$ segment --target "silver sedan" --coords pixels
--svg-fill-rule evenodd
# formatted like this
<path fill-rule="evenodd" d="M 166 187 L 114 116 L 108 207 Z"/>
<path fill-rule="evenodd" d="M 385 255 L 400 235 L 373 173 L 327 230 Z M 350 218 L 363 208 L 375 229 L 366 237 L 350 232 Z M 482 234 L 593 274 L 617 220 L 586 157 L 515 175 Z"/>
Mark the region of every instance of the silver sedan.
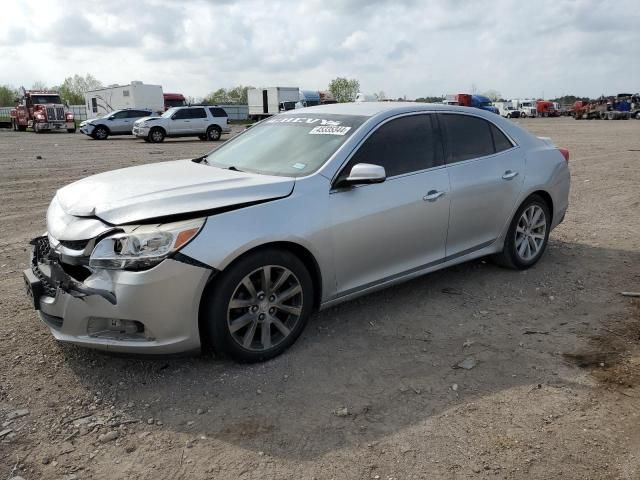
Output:
<path fill-rule="evenodd" d="M 570 180 L 567 151 L 556 147 L 549 139 L 535 137 L 510 121 L 478 109 L 451 106 L 393 102 L 326 105 L 292 111 L 263 120 L 209 154 L 193 159 L 139 166 L 91 176 L 60 189 L 47 210 L 48 233 L 32 241 L 31 267 L 24 272 L 26 287 L 41 318 L 58 340 L 113 351 L 168 353 L 207 347 L 241 361 L 261 361 L 281 353 L 298 338 L 313 311 L 452 265 L 487 255 L 510 268 L 525 269 L 540 261 L 552 230 L 563 220 L 567 209 Z"/>

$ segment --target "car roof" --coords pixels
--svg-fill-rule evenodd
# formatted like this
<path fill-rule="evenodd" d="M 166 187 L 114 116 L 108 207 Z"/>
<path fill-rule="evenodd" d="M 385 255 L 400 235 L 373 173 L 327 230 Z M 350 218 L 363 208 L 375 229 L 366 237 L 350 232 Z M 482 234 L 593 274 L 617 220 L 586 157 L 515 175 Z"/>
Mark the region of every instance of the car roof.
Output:
<path fill-rule="evenodd" d="M 384 113 L 389 114 L 397 114 L 416 111 L 453 111 L 463 113 L 469 113 L 471 107 L 465 107 L 434 103 L 410 102 L 353 102 L 349 103 L 339 103 L 322 105 L 293 110 L 283 113 L 283 115 L 298 115 L 302 112 L 330 114 L 355 115 L 371 117 Z M 485 111 L 478 109 L 473 109 L 473 114 Z M 489 112 L 490 116 L 496 114 Z"/>

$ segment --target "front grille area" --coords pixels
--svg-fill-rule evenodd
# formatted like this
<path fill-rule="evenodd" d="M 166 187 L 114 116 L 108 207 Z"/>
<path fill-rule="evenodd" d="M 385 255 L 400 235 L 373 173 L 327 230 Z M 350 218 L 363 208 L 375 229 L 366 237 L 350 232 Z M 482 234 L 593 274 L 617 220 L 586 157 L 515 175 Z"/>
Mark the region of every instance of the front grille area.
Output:
<path fill-rule="evenodd" d="M 65 115 L 64 108 L 62 107 L 47 107 L 47 120 L 50 121 L 64 120 L 65 119 Z"/>
<path fill-rule="evenodd" d="M 55 297 L 57 291 L 56 287 L 44 273 L 40 269 L 38 265 L 38 258 L 47 258 L 51 250 L 48 238 L 46 237 L 40 237 L 33 242 L 34 252 L 32 259 L 31 269 L 34 274 L 42 283 L 43 288 L 48 296 Z"/>

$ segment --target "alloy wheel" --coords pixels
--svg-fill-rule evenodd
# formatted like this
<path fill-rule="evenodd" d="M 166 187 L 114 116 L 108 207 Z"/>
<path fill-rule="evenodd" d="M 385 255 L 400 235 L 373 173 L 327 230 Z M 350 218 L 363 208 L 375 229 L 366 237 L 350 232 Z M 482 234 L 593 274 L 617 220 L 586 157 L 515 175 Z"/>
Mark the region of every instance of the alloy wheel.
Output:
<path fill-rule="evenodd" d="M 269 350 L 283 342 L 294 330 L 300 319 L 303 309 L 303 291 L 300 281 L 292 271 L 284 267 L 275 265 L 266 265 L 246 275 L 236 287 L 227 307 L 227 326 L 233 340 L 245 349 L 258 352 Z"/>
<path fill-rule="evenodd" d="M 515 245 L 517 254 L 523 261 L 530 261 L 538 255 L 544 247 L 547 226 L 545 213 L 541 206 L 533 204 L 523 211 L 518 221 L 515 234 Z"/>

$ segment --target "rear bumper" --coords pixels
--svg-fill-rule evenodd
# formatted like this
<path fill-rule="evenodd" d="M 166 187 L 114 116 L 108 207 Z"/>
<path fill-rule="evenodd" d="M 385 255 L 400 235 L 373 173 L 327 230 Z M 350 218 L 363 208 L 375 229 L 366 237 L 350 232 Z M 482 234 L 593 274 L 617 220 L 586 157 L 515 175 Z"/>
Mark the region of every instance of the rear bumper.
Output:
<path fill-rule="evenodd" d="M 138 272 L 110 270 L 96 270 L 83 281 L 79 282 L 66 273 L 51 255 L 42 259 L 37 247 L 32 250 L 31 264 L 32 268 L 24 272 L 27 288 L 31 290 L 35 308 L 39 310 L 40 318 L 57 340 L 91 348 L 120 352 L 166 354 L 200 349 L 198 321 L 200 300 L 211 270 L 169 259 L 165 260 L 152 269 Z"/>

